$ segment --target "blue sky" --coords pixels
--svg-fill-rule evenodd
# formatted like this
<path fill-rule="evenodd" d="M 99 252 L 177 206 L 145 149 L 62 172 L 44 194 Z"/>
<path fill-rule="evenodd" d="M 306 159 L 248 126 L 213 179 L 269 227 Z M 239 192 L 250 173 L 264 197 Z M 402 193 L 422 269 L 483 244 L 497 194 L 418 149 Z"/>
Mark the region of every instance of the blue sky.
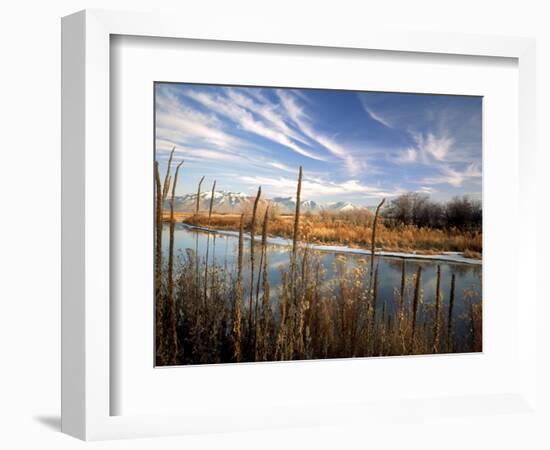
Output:
<path fill-rule="evenodd" d="M 184 159 L 177 190 L 178 195 L 196 191 L 198 180 L 205 175 L 203 189 L 208 190 L 215 178 L 218 190 L 242 192 L 252 195 L 261 184 L 265 198 L 295 195 L 298 168 L 302 164 L 304 172 L 302 197 L 320 202 L 347 201 L 362 205 L 374 205 L 383 197 L 390 199 L 409 190 L 427 193 L 435 200 L 447 200 L 457 195 L 467 195 L 481 199 L 482 141 L 482 99 L 478 97 L 300 89 L 235 87 L 156 83 L 156 157 L 163 175 L 171 147 L 176 146 L 175 160 Z"/>

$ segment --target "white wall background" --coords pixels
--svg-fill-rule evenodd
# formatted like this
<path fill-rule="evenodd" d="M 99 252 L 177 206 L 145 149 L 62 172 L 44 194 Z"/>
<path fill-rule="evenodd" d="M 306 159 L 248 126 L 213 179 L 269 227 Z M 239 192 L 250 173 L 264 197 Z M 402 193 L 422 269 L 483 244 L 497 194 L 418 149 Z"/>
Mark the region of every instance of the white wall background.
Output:
<path fill-rule="evenodd" d="M 387 26 L 392 29 L 469 32 L 473 33 L 529 36 L 538 38 L 538 193 L 540 234 L 548 229 L 549 166 L 550 80 L 550 34 L 548 2 L 532 0 L 465 0 L 449 2 L 440 0 L 330 1 L 227 1 L 59 0 L 53 1 L 14 0 L 3 3 L 0 12 L 0 284 L 0 336 L 1 350 L 0 391 L 0 448 L 81 448 L 86 444 L 59 433 L 60 319 L 60 17 L 83 8 L 180 11 L 206 20 L 216 14 L 239 26 L 240 21 L 263 17 L 283 27 L 313 27 L 337 34 L 339 27 Z M 502 415 L 497 417 L 441 418 L 422 422 L 411 417 L 398 429 L 380 426 L 374 429 L 366 423 L 362 430 L 342 427 L 221 435 L 94 443 L 94 448 L 150 448 L 155 445 L 176 448 L 326 448 L 370 447 L 375 448 L 489 448 L 549 448 L 548 417 Z M 549 369 L 547 344 L 539 348 L 541 375 L 541 398 L 550 406 L 548 391 Z M 548 237 L 540 235 L 538 271 L 541 281 L 548 276 L 542 254 L 549 251 Z M 549 332 L 544 329 L 548 307 L 541 303 L 539 332 L 542 342 L 548 343 Z M 550 300 L 550 296 L 541 292 L 538 300 Z"/>

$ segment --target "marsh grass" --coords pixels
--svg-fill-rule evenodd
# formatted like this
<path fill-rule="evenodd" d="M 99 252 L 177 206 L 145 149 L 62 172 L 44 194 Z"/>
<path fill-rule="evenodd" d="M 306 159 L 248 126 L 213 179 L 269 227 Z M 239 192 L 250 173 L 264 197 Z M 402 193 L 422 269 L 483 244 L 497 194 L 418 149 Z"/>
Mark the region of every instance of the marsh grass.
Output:
<path fill-rule="evenodd" d="M 447 251 L 458 252 L 463 252 L 466 257 L 480 259 L 482 254 L 482 232 L 462 230 L 456 228 L 440 229 L 410 225 L 393 225 L 380 216 L 377 225 L 377 247 L 387 251 L 418 252 L 424 254 L 434 254 Z M 373 214 L 367 211 L 357 211 L 334 214 L 311 214 L 306 216 L 311 225 L 310 243 L 333 245 L 343 245 L 359 248 L 369 248 L 372 241 L 372 234 Z M 272 211 L 270 221 L 270 230 L 271 234 L 289 239 L 293 239 L 295 214 L 276 214 Z M 239 214 L 231 213 L 221 213 L 212 215 L 211 224 L 212 228 L 238 231 Z M 189 224 L 207 226 L 207 216 L 197 216 L 193 213 L 179 212 L 177 218 Z"/>
<path fill-rule="evenodd" d="M 202 259 L 190 249 L 176 253 L 170 244 L 168 259 L 174 253 L 171 271 L 159 252 L 155 252 L 157 307 L 156 334 L 157 364 L 161 365 L 333 358 L 422 354 L 446 351 L 464 352 L 481 350 L 482 308 L 474 291 L 463 292 L 463 314 L 456 318 L 455 273 L 451 275 L 448 311 L 444 311 L 443 296 L 441 292 L 442 274 L 438 266 L 435 291 L 424 293 L 422 287 L 422 266 L 408 276 L 405 261 L 401 266 L 401 283 L 393 287 L 393 298 L 378 298 L 384 279 L 379 276 L 379 264 L 374 250 L 378 246 L 379 224 L 375 214 L 370 232 L 371 255 L 351 265 L 344 255 L 336 256 L 330 275 L 321 263 L 321 255 L 310 248 L 314 227 L 310 218 L 301 216 L 298 200 L 292 226 L 292 245 L 288 254 L 289 264 L 280 267 L 282 281 L 275 289 L 270 287 L 267 237 L 274 221 L 267 208 L 260 220 L 257 210 L 239 216 L 237 257 L 235 265 L 209 263 L 208 250 L 211 239 L 207 238 L 206 258 Z M 252 240 L 245 246 L 245 237 L 252 238 L 256 232 L 256 222 L 261 222 L 261 244 Z M 157 200 L 163 201 L 158 166 L 155 166 L 155 182 L 158 189 Z M 303 173 L 300 167 L 296 193 L 299 201 Z M 159 227 L 161 211 L 155 210 L 155 224 Z M 452 333 L 459 326 L 467 330 L 466 334 Z M 259 205 L 261 192 L 259 188 L 255 203 Z M 175 335 L 172 326 L 172 317 L 175 317 Z M 172 187 L 177 181 L 177 169 Z M 171 236 L 173 221 L 169 221 Z M 159 245 L 158 231 L 155 242 Z M 443 334 L 446 343 L 440 342 Z M 212 216 L 212 204 L 208 216 Z"/>

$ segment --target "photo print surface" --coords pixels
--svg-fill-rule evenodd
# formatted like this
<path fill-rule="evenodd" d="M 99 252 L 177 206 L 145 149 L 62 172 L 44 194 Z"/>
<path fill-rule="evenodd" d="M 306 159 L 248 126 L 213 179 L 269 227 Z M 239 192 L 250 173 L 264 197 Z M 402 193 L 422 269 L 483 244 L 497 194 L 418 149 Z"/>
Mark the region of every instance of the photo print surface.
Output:
<path fill-rule="evenodd" d="M 155 226 L 155 365 L 162 366 L 477 352 L 482 351 L 482 97 L 336 90 L 211 85 L 155 82 L 154 216 Z"/>

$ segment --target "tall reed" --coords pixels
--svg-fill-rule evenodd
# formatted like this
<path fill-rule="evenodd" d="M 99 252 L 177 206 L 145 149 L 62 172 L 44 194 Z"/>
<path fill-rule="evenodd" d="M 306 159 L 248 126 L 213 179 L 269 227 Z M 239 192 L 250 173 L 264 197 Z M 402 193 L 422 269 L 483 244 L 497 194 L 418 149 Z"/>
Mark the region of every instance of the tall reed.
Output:
<path fill-rule="evenodd" d="M 400 290 L 400 294 L 399 298 L 400 302 L 399 312 L 400 320 L 402 320 L 403 313 L 404 309 L 405 297 L 406 273 L 406 260 L 402 258 L 401 277 Z"/>
<path fill-rule="evenodd" d="M 290 275 L 291 305 L 292 314 L 290 318 L 292 326 L 291 334 L 290 338 L 292 343 L 292 351 L 294 351 L 294 346 L 298 324 L 298 306 L 297 283 L 297 251 L 299 235 L 300 219 L 301 193 L 303 170 L 302 166 L 300 166 L 299 171 L 298 181 L 296 195 L 296 202 L 293 229 L 293 234 Z"/>
<path fill-rule="evenodd" d="M 276 341 L 275 360 L 283 360 L 287 359 L 287 352 L 288 344 L 287 346 L 289 321 L 288 314 L 288 274 L 285 270 L 282 275 L 281 292 L 282 292 L 280 304 L 280 314 L 279 327 Z"/>
<path fill-rule="evenodd" d="M 413 353 L 414 351 L 414 344 L 416 329 L 417 316 L 420 298 L 421 275 L 422 271 L 422 267 L 420 265 L 417 270 L 415 281 L 414 296 L 413 295 L 412 328 L 411 337 L 410 352 Z"/>
<path fill-rule="evenodd" d="M 255 242 L 255 234 L 256 216 L 259 202 L 261 195 L 261 187 L 260 185 L 254 202 L 250 226 L 250 278 L 248 322 L 248 344 L 249 350 L 252 354 L 252 341 L 253 337 L 252 328 L 252 317 L 254 293 L 254 276 L 255 256 L 254 252 Z M 256 319 L 254 316 L 254 322 Z"/>
<path fill-rule="evenodd" d="M 304 317 L 306 310 L 306 299 L 308 284 L 308 248 L 306 244 L 303 254 L 301 269 L 301 291 L 298 303 L 297 313 L 298 317 L 297 323 L 298 323 L 296 339 L 296 349 L 298 357 L 303 357 L 305 349 L 304 334 Z"/>
<path fill-rule="evenodd" d="M 373 294 L 372 309 L 373 323 L 373 327 L 376 323 L 376 309 L 377 305 L 378 289 L 378 284 L 379 264 L 377 264 L 375 270 L 374 277 Z"/>
<path fill-rule="evenodd" d="M 201 190 L 201 186 L 203 182 L 205 177 L 203 176 L 202 176 L 198 184 L 198 188 L 197 193 L 195 210 L 195 214 L 198 215 L 200 210 L 200 204 Z"/>
<path fill-rule="evenodd" d="M 441 292 L 440 288 L 441 282 L 441 266 L 437 265 L 436 291 L 435 313 L 433 332 L 433 353 L 439 353 L 440 345 L 440 320 L 441 312 L 440 314 L 441 304 Z"/>
<path fill-rule="evenodd" d="M 264 259 L 263 282 L 263 291 L 262 312 L 263 316 L 262 323 L 262 347 L 261 360 L 265 361 L 268 360 L 270 339 L 271 339 L 270 334 L 271 316 L 272 318 L 270 299 L 270 285 L 268 269 L 268 264 L 267 251 Z"/>
<path fill-rule="evenodd" d="M 171 150 L 167 166 L 167 168 L 164 180 L 164 184 L 162 194 L 162 198 L 163 202 L 165 201 L 168 195 L 171 182 L 171 166 L 176 146 L 173 146 L 172 150 Z"/>
<path fill-rule="evenodd" d="M 172 336 L 173 346 L 172 362 L 176 364 L 178 355 L 177 320 L 177 315 L 176 306 L 174 298 L 174 281 L 173 276 L 174 254 L 174 235 L 175 229 L 174 206 L 175 194 L 179 171 L 184 162 L 183 160 L 177 165 L 173 181 L 170 205 L 170 226 L 169 243 L 168 266 L 168 297 L 170 312 L 170 327 Z"/>
<path fill-rule="evenodd" d="M 447 352 L 453 352 L 452 333 L 452 328 L 453 312 L 455 296 L 455 273 L 453 273 L 451 279 L 451 284 L 449 298 L 449 307 L 447 323 Z"/>
<path fill-rule="evenodd" d="M 208 271 L 209 251 L 210 231 L 208 231 L 207 236 L 206 256 L 205 261 L 204 289 L 204 302 L 206 308 L 207 306 L 207 301 L 208 279 Z M 213 207 L 215 191 L 216 183 L 215 179 L 212 186 L 208 217 L 208 228 L 210 228 L 211 219 Z"/>
<path fill-rule="evenodd" d="M 199 260 L 198 248 L 199 250 L 198 241 L 198 234 L 196 234 L 195 239 L 195 298 L 200 298 L 200 285 L 199 264 Z M 195 211 L 195 216 L 198 217 L 200 209 L 201 186 L 203 182 L 205 177 L 202 176 L 198 184 L 196 200 Z M 197 315 L 196 325 L 195 325 L 197 329 L 200 328 L 200 315 Z"/>
<path fill-rule="evenodd" d="M 236 292 L 234 310 L 233 327 L 232 331 L 234 352 L 233 358 L 234 356 L 235 361 L 240 362 L 242 357 L 241 350 L 241 307 L 243 292 L 243 254 L 244 214 L 241 214 L 240 220 L 238 246 L 237 277 Z"/>
<path fill-rule="evenodd" d="M 385 355 L 386 335 L 390 331 L 389 321 L 389 314 L 387 314 L 387 299 L 384 299 L 382 310 L 382 317 L 380 330 L 381 338 L 381 347 L 378 355 Z"/>
<path fill-rule="evenodd" d="M 266 255 L 266 251 L 267 245 L 266 247 L 267 237 L 267 225 L 269 209 L 269 204 L 268 204 L 265 211 L 263 223 L 262 228 L 262 236 L 260 256 L 260 260 L 256 285 L 255 302 L 257 306 L 259 299 L 259 295 L 261 280 L 261 276 L 263 269 L 263 262 Z"/>
<path fill-rule="evenodd" d="M 370 261 L 369 280 L 367 302 L 367 311 L 366 332 L 369 337 L 374 324 L 372 323 L 374 314 L 373 302 L 375 302 L 374 295 L 374 288 L 373 284 L 374 270 L 375 253 L 376 243 L 376 231 L 379 213 L 381 208 L 385 202 L 385 198 L 383 198 L 376 208 L 375 214 L 372 225 L 371 242 L 371 256 Z"/>
<path fill-rule="evenodd" d="M 164 356 L 164 327 L 163 329 L 164 319 L 163 314 L 164 310 L 161 292 L 162 284 L 162 218 L 163 202 L 158 161 L 155 161 L 155 176 L 156 198 L 155 221 L 155 302 L 156 328 L 155 332 L 156 342 L 156 354 L 160 364 L 165 363 Z"/>
<path fill-rule="evenodd" d="M 385 202 L 385 198 L 383 198 L 381 202 L 378 205 L 376 209 L 372 227 L 371 244 L 371 260 L 370 265 L 371 273 L 372 275 L 374 264 L 375 249 L 376 241 L 376 233 L 377 225 L 379 214 L 381 208 Z"/>
<path fill-rule="evenodd" d="M 398 332 L 401 339 L 403 339 L 403 329 L 404 311 L 405 297 L 406 275 L 406 262 L 404 258 L 402 261 L 401 274 L 401 278 L 399 298 L 398 325 Z M 403 351 L 405 350 L 403 344 Z"/>
<path fill-rule="evenodd" d="M 266 342 L 266 326 L 268 318 L 266 309 L 269 308 L 269 285 L 267 261 L 267 236 L 269 205 L 266 206 L 262 228 L 262 235 L 260 261 L 258 273 L 258 277 L 256 289 L 254 330 L 255 338 L 255 358 L 257 361 L 260 356 L 262 360 L 264 359 Z M 262 316 L 259 328 L 257 319 L 258 315 L 259 294 L 260 282 L 260 271 L 261 273 L 261 281 L 263 289 Z M 261 342 L 257 343 L 260 338 Z"/>
<path fill-rule="evenodd" d="M 374 270 L 374 275 L 372 284 L 372 288 L 370 290 L 371 294 L 367 301 L 367 328 L 368 344 L 370 349 L 370 353 L 373 354 L 375 353 L 375 338 L 374 334 L 376 331 L 376 312 L 378 292 L 378 277 L 379 265 L 377 264 Z"/>

